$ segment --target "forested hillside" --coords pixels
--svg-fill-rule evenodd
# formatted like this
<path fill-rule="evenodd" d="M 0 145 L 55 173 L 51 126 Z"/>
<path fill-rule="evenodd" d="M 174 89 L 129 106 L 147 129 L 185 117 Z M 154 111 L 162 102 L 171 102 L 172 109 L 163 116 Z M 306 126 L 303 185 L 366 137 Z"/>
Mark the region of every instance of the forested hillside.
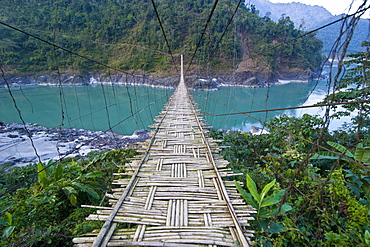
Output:
<path fill-rule="evenodd" d="M 295 27 L 306 31 L 314 30 L 327 24 L 337 20 L 343 17 L 343 15 L 337 15 L 333 16 L 328 10 L 321 6 L 314 6 L 297 2 L 287 3 L 273 3 L 267 0 L 256 0 L 250 3 L 255 5 L 259 12 L 259 16 L 267 16 L 277 22 L 282 15 L 289 16 L 295 24 Z M 353 53 L 363 51 L 361 45 L 363 41 L 367 40 L 369 19 L 361 18 L 355 29 L 353 36 L 348 48 L 348 52 Z M 316 37 L 323 41 L 323 52 L 328 55 L 334 43 L 338 37 L 341 23 L 339 22 L 318 31 Z"/>
<path fill-rule="evenodd" d="M 325 21 L 334 16 L 327 10 L 323 6 L 314 5 L 316 6 L 300 3 L 301 2 L 281 3 L 274 3 L 267 0 L 256 0 L 251 2 L 251 4 L 254 4 L 259 11 L 259 16 L 269 16 L 272 20 L 277 21 L 283 14 L 290 17 L 295 23 L 295 27 L 308 30 L 312 30 L 316 27 L 318 23 Z"/>
<path fill-rule="evenodd" d="M 348 53 L 355 53 L 361 51 L 365 51 L 361 45 L 364 41 L 368 40 L 369 19 L 360 19 L 357 24 L 352 38 L 348 48 Z M 323 41 L 323 51 L 326 55 L 331 51 L 332 45 L 335 41 L 337 39 L 341 24 L 339 22 L 321 30 L 317 34 L 318 38 Z M 315 28 L 325 25 L 328 23 L 333 22 L 341 18 L 343 16 L 333 16 L 328 19 L 317 24 Z"/>
<path fill-rule="evenodd" d="M 197 46 L 214 1 L 208 0 L 159 0 L 155 2 L 169 46 L 167 45 L 151 1 L 137 0 L 133 1 L 107 0 L 79 0 L 59 1 L 29 0 L 23 1 L 5 0 L 1 3 L 0 20 L 3 22 L 77 53 L 121 69 L 161 74 L 171 72 L 172 58 L 169 53 L 175 54 L 184 53 L 188 63 Z M 251 58 L 255 61 L 263 61 L 263 66 L 271 72 L 285 72 L 292 68 L 300 70 L 313 70 L 320 65 L 322 43 L 312 35 L 295 41 L 278 49 L 267 50 L 278 44 L 303 34 L 303 31 L 296 30 L 292 21 L 287 16 L 276 23 L 266 17 L 258 17 L 255 9 L 249 9 L 242 3 L 234 18 L 234 23 L 224 32 L 238 3 L 236 0 L 229 1 L 221 0 L 217 6 L 193 62 L 194 67 L 210 66 L 214 72 L 218 70 L 228 71 L 236 68 L 243 59 Z M 0 63 L 8 69 L 18 72 L 50 71 L 58 69 L 87 71 L 104 69 L 92 63 L 64 52 L 1 24 L 0 29 Z M 254 73 L 258 73 L 258 68 L 249 69 Z"/>

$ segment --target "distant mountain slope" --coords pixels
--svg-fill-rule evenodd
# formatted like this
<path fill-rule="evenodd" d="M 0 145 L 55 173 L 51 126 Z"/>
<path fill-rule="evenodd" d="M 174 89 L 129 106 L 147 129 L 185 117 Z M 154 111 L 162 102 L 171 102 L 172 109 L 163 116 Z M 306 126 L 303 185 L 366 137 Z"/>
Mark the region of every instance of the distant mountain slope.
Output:
<path fill-rule="evenodd" d="M 349 45 L 348 50 L 349 53 L 355 53 L 364 49 L 361 45 L 362 42 L 369 39 L 368 37 L 369 33 L 369 19 L 360 19 L 356 27 L 355 32 Z M 333 44 L 337 38 L 341 23 L 339 22 L 321 30 L 317 33 L 316 37 L 323 41 L 324 45 L 322 51 L 327 54 L 330 50 Z M 318 23 L 317 23 L 315 28 L 316 28 L 341 18 L 341 16 L 334 16 L 326 20 Z"/>
<path fill-rule="evenodd" d="M 259 16 L 267 16 L 276 22 L 284 15 L 289 16 L 291 20 L 295 23 L 295 27 L 307 31 L 315 29 L 341 18 L 341 15 L 334 16 L 322 6 L 313 6 L 295 2 L 291 3 L 272 3 L 267 0 L 253 0 L 251 1 L 247 1 L 247 4 L 254 5 L 259 12 Z M 349 52 L 357 52 L 362 50 L 360 44 L 368 38 L 369 28 L 369 19 L 361 19 L 359 22 L 349 47 Z M 337 38 L 339 33 L 340 23 L 336 23 L 317 32 L 317 38 L 321 39 L 324 43 L 323 50 L 324 53 L 328 53 L 331 49 L 332 45 Z"/>
<path fill-rule="evenodd" d="M 302 23 L 306 30 L 310 30 L 317 26 L 316 24 L 326 20 L 334 16 L 330 12 L 323 7 L 319 6 L 313 6 L 295 2 L 291 3 L 273 3 L 266 0 L 254 0 L 249 2 L 257 7 L 260 16 L 268 16 L 268 12 L 271 12 L 270 18 L 275 21 L 279 20 L 284 13 L 289 16 L 294 23 L 296 28 L 299 28 Z"/>

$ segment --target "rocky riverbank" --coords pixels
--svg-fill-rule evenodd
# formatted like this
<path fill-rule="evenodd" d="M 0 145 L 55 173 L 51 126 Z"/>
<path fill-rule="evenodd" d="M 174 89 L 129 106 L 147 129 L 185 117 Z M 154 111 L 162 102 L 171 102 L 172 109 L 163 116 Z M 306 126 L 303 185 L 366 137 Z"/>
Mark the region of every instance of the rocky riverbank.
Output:
<path fill-rule="evenodd" d="M 92 73 L 88 73 L 84 75 L 69 72 L 61 73 L 55 73 L 51 73 L 26 75 L 12 74 L 6 74 L 5 77 L 6 83 L 2 77 L 0 80 L 0 87 L 5 87 L 7 82 L 11 86 L 20 86 L 47 85 L 56 86 L 60 84 L 65 85 L 82 85 L 105 84 L 128 85 L 148 86 L 166 88 L 175 88 L 179 80 L 179 76 L 155 76 L 139 74 L 116 74 Z"/>
<path fill-rule="evenodd" d="M 10 74 L 6 74 L 5 77 L 0 79 L 0 87 L 5 87 L 7 83 L 11 86 L 49 85 L 56 86 L 60 84 L 65 85 L 85 85 L 104 84 L 127 85 L 133 85 L 166 88 L 174 89 L 177 85 L 179 80 L 179 76 L 156 76 L 141 74 L 118 74 L 90 73 L 83 75 L 68 72 L 64 73 L 51 73 L 27 75 Z M 266 87 L 276 83 L 280 80 L 293 80 L 308 81 L 313 76 L 307 71 L 304 72 L 300 71 L 287 71 L 283 73 L 277 74 L 270 73 L 269 76 L 256 72 L 254 73 L 248 70 L 244 70 L 228 74 L 221 74 L 213 73 L 218 76 L 211 77 L 204 75 L 196 75 L 186 76 L 186 81 L 190 89 L 195 90 L 217 90 L 221 87 L 226 86 L 257 87 Z"/>
<path fill-rule="evenodd" d="M 0 165 L 6 163 L 17 165 L 23 165 L 38 162 L 37 154 L 43 162 L 47 161 L 51 159 L 56 160 L 63 157 L 68 157 L 83 156 L 92 151 L 99 151 L 123 148 L 131 147 L 137 143 L 144 141 L 149 138 L 148 130 L 136 130 L 132 136 L 128 136 L 118 135 L 110 132 L 94 131 L 71 129 L 51 129 L 31 124 L 24 125 L 14 123 L 12 124 L 4 124 L 0 126 Z M 30 136 L 32 140 L 31 144 Z"/>

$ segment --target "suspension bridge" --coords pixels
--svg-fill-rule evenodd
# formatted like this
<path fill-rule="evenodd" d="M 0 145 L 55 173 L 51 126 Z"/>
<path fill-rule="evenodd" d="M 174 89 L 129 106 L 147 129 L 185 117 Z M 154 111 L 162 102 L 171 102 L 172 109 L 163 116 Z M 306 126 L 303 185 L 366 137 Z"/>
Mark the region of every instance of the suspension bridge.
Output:
<path fill-rule="evenodd" d="M 113 182 L 114 187 L 107 196 L 111 207 L 85 206 L 98 209 L 96 213 L 88 216 L 86 220 L 96 220 L 105 222 L 102 228 L 73 239 L 75 246 L 218 246 L 250 246 L 253 231 L 247 228 L 249 220 L 254 220 L 250 213 L 255 213 L 255 209 L 245 203 L 235 186 L 233 181 L 224 181 L 223 178 L 237 175 L 227 168 L 228 163 L 218 154 L 219 148 L 216 140 L 207 137 L 202 120 L 185 84 L 183 72 L 183 63 L 181 59 L 181 75 L 179 85 L 152 127 L 151 139 L 142 144 L 143 153 L 135 158 L 131 163 L 124 165 L 125 173 L 115 173 L 116 178 Z M 136 227 L 124 228 L 120 227 L 123 222 Z M 131 178 L 123 178 L 129 174 Z"/>

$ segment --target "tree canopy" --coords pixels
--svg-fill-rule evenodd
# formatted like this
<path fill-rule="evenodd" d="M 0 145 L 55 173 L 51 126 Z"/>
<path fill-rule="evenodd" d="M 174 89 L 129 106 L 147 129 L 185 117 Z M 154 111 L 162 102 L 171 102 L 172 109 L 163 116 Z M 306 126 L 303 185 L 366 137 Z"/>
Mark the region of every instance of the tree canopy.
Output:
<path fill-rule="evenodd" d="M 239 1 L 219 1 L 203 38 L 199 41 L 214 1 L 206 0 L 198 1 L 160 0 L 154 1 L 170 48 L 168 48 L 151 1 L 140 0 L 133 1 L 107 0 L 91 0 L 46 1 L 38 0 L 17 1 L 3 0 L 1 6 L 0 19 L 8 24 L 79 54 L 120 69 L 163 73 L 172 67 L 172 57 L 167 53 L 171 50 L 174 55 L 184 53 L 186 59 L 190 59 L 198 43 L 201 43 L 194 61 L 195 66 L 209 64 L 216 69 L 233 69 L 241 61 L 246 50 L 253 55 L 269 49 L 259 56 L 266 60 L 270 67 L 277 69 L 286 66 L 313 70 L 320 65 L 322 42 L 310 34 L 278 49 L 268 50 L 273 46 L 301 35 L 304 31 L 296 30 L 290 18 L 283 16 L 277 24 L 267 17 L 259 17 L 254 6 L 250 10 L 242 3 L 235 15 L 233 24 L 227 26 Z M 52 47 L 23 33 L 11 29 L 5 26 L 0 26 L 0 63 L 19 72 L 30 72 L 60 69 L 71 69 L 85 71 L 102 70 L 102 67 Z"/>

